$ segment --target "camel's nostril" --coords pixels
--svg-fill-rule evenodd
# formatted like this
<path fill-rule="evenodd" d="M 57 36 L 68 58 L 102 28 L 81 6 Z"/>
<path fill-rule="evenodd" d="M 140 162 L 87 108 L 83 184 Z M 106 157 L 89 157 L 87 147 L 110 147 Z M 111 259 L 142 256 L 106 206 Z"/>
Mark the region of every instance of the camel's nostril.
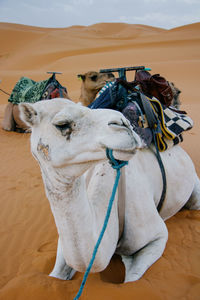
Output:
<path fill-rule="evenodd" d="M 123 126 L 123 122 L 122 124 L 121 119 L 120 121 L 116 120 L 114 120 L 109 122 L 108 121 L 108 126 L 116 125 L 117 126 Z"/>

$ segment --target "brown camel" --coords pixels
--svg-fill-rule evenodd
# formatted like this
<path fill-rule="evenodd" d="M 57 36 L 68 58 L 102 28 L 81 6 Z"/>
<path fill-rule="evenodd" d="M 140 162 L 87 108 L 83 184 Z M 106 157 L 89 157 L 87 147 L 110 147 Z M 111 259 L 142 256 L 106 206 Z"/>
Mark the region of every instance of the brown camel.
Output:
<path fill-rule="evenodd" d="M 94 71 L 89 71 L 88 73 L 82 74 L 76 76 L 82 80 L 81 90 L 81 94 L 79 99 L 82 104 L 86 106 L 87 106 L 91 103 L 92 103 L 100 89 L 105 85 L 107 81 L 113 81 L 115 78 L 113 74 L 111 73 L 102 73 Z"/>
<path fill-rule="evenodd" d="M 27 133 L 31 131 L 29 127 L 21 120 L 18 105 L 16 104 L 14 104 L 10 102 L 9 101 L 5 109 L 3 122 L 2 123 L 2 128 L 7 131 L 14 131 L 22 133 L 24 132 Z M 67 92 L 63 88 L 63 98 L 71 99 L 70 98 Z M 48 98 L 41 100 L 43 101 L 47 99 L 49 99 L 49 95 L 44 95 Z"/>
<path fill-rule="evenodd" d="M 180 95 L 181 91 L 175 86 L 173 82 L 169 82 L 169 84 L 172 90 L 173 96 L 173 100 L 172 105 L 177 109 L 179 109 L 181 104 L 180 97 Z"/>
<path fill-rule="evenodd" d="M 113 81 L 115 78 L 113 74 L 111 73 L 102 73 L 94 71 L 89 71 L 87 72 L 88 73 L 76 75 L 79 76 L 77 77 L 82 79 L 81 92 L 80 99 L 79 97 L 80 103 L 81 101 L 83 105 L 87 106 L 93 102 L 97 94 L 107 81 Z M 179 96 L 180 96 L 181 91 L 175 86 L 173 82 L 169 82 L 169 84 L 172 90 L 173 95 L 173 99 L 172 104 L 175 108 L 179 109 L 181 104 Z"/>

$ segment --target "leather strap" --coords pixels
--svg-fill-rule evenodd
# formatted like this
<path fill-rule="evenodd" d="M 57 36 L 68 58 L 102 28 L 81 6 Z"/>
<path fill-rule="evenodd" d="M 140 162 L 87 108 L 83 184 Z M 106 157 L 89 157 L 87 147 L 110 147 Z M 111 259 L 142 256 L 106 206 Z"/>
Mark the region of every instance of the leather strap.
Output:
<path fill-rule="evenodd" d="M 160 200 L 159 201 L 157 208 L 157 209 L 159 213 L 161 209 L 166 195 L 167 184 L 166 177 L 165 169 L 160 155 L 157 143 L 156 136 L 156 130 L 158 130 L 158 121 L 154 113 L 150 103 L 149 101 L 144 94 L 140 93 L 140 96 L 141 100 L 145 113 L 150 129 L 151 128 L 153 135 L 154 143 L 156 150 L 156 154 L 155 152 L 158 161 L 162 176 L 163 182 L 163 188 Z"/>
<path fill-rule="evenodd" d="M 144 110 L 149 126 L 151 129 L 155 129 L 155 125 L 157 124 L 157 119 L 154 113 L 149 100 L 148 100 L 144 94 L 140 93 L 140 96 L 141 100 Z"/>

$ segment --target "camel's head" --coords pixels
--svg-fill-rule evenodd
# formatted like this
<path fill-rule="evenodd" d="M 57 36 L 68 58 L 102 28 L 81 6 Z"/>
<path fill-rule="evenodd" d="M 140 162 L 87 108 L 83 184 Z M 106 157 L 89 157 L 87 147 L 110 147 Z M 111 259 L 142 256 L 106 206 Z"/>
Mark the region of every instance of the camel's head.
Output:
<path fill-rule="evenodd" d="M 102 73 L 94 71 L 90 71 L 84 74 L 79 74 L 76 76 L 82 80 L 81 92 L 80 101 L 82 101 L 84 105 L 88 105 L 95 99 L 96 95 L 105 84 L 109 81 L 113 81 L 115 78 L 113 74 L 111 73 Z"/>
<path fill-rule="evenodd" d="M 68 169 L 73 166 L 77 171 L 76 176 L 78 172 L 82 173 L 93 164 L 106 159 L 106 148 L 114 149 L 113 153 L 116 159 L 123 160 L 129 160 L 132 156 L 136 149 L 142 146 L 141 140 L 138 135 L 134 132 L 128 120 L 119 112 L 113 110 L 103 109 L 92 110 L 79 104 L 76 104 L 69 100 L 57 98 L 49 101 L 41 101 L 34 104 L 22 103 L 19 106 L 22 120 L 28 124 L 32 128 L 31 141 L 31 148 L 33 154 L 41 164 L 45 164 L 56 169 Z"/>
<path fill-rule="evenodd" d="M 105 85 L 107 81 L 113 81 L 115 78 L 113 74 L 111 73 L 102 73 L 94 71 L 90 71 L 84 74 L 77 74 L 78 78 L 81 78 L 82 81 L 85 88 L 85 89 L 92 90 L 97 92 Z"/>
<path fill-rule="evenodd" d="M 180 95 L 181 91 L 177 88 L 173 82 L 169 82 L 169 84 L 172 90 L 173 96 L 173 100 L 172 104 L 175 108 L 179 109 L 181 104 L 180 97 Z"/>

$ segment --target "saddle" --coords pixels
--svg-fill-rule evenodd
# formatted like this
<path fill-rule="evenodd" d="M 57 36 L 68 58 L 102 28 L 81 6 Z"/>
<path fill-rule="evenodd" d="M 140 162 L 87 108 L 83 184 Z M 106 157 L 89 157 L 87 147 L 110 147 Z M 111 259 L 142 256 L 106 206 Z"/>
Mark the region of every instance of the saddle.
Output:
<path fill-rule="evenodd" d="M 134 129 L 143 140 L 147 148 L 153 142 L 153 132 L 155 135 L 159 151 L 163 151 L 183 141 L 182 133 L 187 130 L 191 129 L 193 126 L 193 121 L 184 111 L 180 111 L 170 106 L 168 100 L 167 105 L 163 103 L 155 97 L 150 97 L 134 87 L 139 83 L 137 82 L 130 83 L 125 80 L 117 79 L 116 81 L 107 83 L 99 93 L 97 98 L 88 106 L 93 109 L 100 108 L 108 108 L 117 110 L 123 113 L 125 117 L 129 120 Z M 144 73 L 145 71 L 139 71 Z"/>
<path fill-rule="evenodd" d="M 4 114 L 4 118 L 2 124 L 2 128 L 7 131 L 30 132 L 30 128 L 28 128 L 26 124 L 20 119 L 20 115 L 18 107 L 18 104 L 23 102 L 34 103 L 43 100 L 51 99 L 61 97 L 70 99 L 67 93 L 67 89 L 58 82 L 55 77 L 56 72 L 53 72 L 53 75 L 49 79 L 37 82 L 29 78 L 25 77 L 21 77 L 16 84 L 13 89 L 8 101 Z"/>
<path fill-rule="evenodd" d="M 29 78 L 25 77 L 21 77 L 14 87 L 10 96 L 8 100 L 10 102 L 17 105 L 22 102 L 34 103 L 41 100 L 51 99 L 59 97 L 65 97 L 63 96 L 67 94 L 67 89 L 60 84 L 55 78 L 55 74 L 53 74 L 49 79 L 37 82 Z"/>

